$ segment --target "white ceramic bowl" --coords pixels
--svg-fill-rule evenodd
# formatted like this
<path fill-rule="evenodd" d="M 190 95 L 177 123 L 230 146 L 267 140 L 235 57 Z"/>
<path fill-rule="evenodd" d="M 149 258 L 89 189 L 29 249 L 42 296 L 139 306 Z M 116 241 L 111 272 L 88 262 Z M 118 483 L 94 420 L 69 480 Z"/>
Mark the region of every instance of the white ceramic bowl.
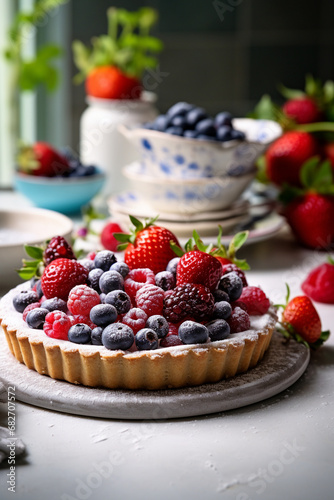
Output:
<path fill-rule="evenodd" d="M 234 128 L 245 133 L 245 141 L 235 140 L 224 142 L 195 139 L 177 136 L 162 132 L 140 128 L 130 128 L 123 125 L 118 128 L 137 149 L 140 154 L 140 160 L 143 166 L 143 173 L 163 179 L 193 179 L 241 174 L 246 174 L 253 169 L 255 161 L 266 150 L 268 146 L 282 134 L 281 126 L 274 121 L 264 120 L 256 120 L 243 118 L 233 120 Z"/>
<path fill-rule="evenodd" d="M 34 245 L 41 244 L 54 236 L 59 235 L 64 236 L 69 242 L 73 228 L 73 223 L 69 218 L 61 214 L 48 210 L 33 208 L 27 208 L 23 209 L 0 209 L 0 287 L 1 291 L 5 291 L 23 281 L 15 271 L 21 267 L 23 258 L 28 258 L 22 245 L 27 244 Z"/>
<path fill-rule="evenodd" d="M 143 172 L 144 168 L 138 161 L 125 167 L 123 170 L 124 175 L 130 180 L 135 191 L 139 192 L 157 212 L 179 213 L 188 214 L 213 211 L 223 209 L 230 206 L 238 199 L 241 194 L 250 184 L 254 178 L 255 174 L 254 170 L 250 173 L 238 177 L 232 176 L 190 179 L 161 178 L 147 175 Z"/>

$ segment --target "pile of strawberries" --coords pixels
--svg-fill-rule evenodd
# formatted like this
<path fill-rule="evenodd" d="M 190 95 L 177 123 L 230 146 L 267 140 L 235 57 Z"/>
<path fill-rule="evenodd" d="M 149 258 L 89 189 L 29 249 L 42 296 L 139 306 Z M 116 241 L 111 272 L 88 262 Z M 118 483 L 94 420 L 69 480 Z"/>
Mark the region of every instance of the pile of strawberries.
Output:
<path fill-rule="evenodd" d="M 323 85 L 309 75 L 306 79 L 305 91 L 288 89 L 282 86 L 281 91 L 287 100 L 282 107 L 275 105 L 268 96 L 264 97 L 256 108 L 253 116 L 257 118 L 272 118 L 280 123 L 284 131 L 283 135 L 269 147 L 265 155 L 264 168 L 266 177 L 279 188 L 280 194 L 279 198 L 282 203 L 282 212 L 298 241 L 309 248 L 331 249 L 334 243 L 334 183 L 333 179 L 334 171 L 334 82 L 328 81 Z"/>
<path fill-rule="evenodd" d="M 107 250 L 90 254 L 84 259 L 77 261 L 70 246 L 62 237 L 54 237 L 43 251 L 44 270 L 39 279 L 34 277 L 31 290 L 21 290 L 14 298 L 13 303 L 16 310 L 23 313 L 23 318 L 31 328 L 42 328 L 48 336 L 79 343 L 103 345 L 109 349 L 153 349 L 185 344 L 222 340 L 232 334 L 250 329 L 250 316 L 266 314 L 270 306 L 270 301 L 259 287 L 249 286 L 244 271 L 237 266 L 247 267 L 246 262 L 235 259 L 235 254 L 247 237 L 247 233 L 237 233 L 227 250 L 220 242 L 220 232 L 216 247 L 206 247 L 195 232 L 183 250 L 174 234 L 167 229 L 154 224 L 154 219 L 144 224 L 132 217 L 134 228 L 131 234 L 119 233 L 114 235 L 125 246 L 124 261 L 117 261 L 115 254 Z M 312 304 L 292 309 L 292 300 L 287 306 L 284 313 L 284 333 L 315 346 L 322 343 L 325 338 L 322 333 L 320 319 Z M 22 274 L 27 271 L 26 278 L 30 277 L 29 261 L 25 261 Z M 28 247 L 30 254 L 34 254 L 33 247 Z"/>

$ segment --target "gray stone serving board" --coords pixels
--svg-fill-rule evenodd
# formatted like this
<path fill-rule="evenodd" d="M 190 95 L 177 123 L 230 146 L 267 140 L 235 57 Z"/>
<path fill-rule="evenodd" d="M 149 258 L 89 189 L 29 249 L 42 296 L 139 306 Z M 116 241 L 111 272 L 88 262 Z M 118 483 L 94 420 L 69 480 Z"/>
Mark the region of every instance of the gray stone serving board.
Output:
<path fill-rule="evenodd" d="M 282 335 L 275 331 L 269 350 L 258 366 L 244 374 L 217 383 L 188 388 L 151 391 L 112 390 L 101 388 L 91 388 L 53 379 L 39 374 L 17 361 L 10 352 L 3 334 L 0 337 L 0 362 L 1 370 L 0 377 L 5 385 L 15 386 L 16 400 L 40 407 L 56 411 L 85 416 L 115 419 L 166 419 L 199 416 L 238 408 L 262 401 L 277 394 L 286 389 L 299 379 L 308 366 L 310 355 L 308 348 L 293 341 L 284 344 Z"/>

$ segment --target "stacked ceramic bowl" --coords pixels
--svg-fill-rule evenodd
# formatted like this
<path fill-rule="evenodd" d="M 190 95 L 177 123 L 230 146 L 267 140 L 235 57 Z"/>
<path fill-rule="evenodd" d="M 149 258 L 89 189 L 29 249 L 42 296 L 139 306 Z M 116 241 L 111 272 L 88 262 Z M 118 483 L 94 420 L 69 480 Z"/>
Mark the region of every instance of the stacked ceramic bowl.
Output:
<path fill-rule="evenodd" d="M 281 135 L 282 131 L 279 125 L 273 121 L 245 119 L 232 120 L 233 129 L 240 131 L 243 138 L 224 142 L 179 136 L 145 128 L 133 128 L 121 127 L 122 132 L 137 148 L 140 154 L 140 161 L 126 166 L 123 173 L 131 181 L 133 192 L 138 193 L 152 209 L 152 213 L 165 213 L 191 215 L 206 212 L 212 213 L 229 208 L 239 200 L 241 195 L 252 182 L 256 173 L 255 162 L 270 144 Z"/>

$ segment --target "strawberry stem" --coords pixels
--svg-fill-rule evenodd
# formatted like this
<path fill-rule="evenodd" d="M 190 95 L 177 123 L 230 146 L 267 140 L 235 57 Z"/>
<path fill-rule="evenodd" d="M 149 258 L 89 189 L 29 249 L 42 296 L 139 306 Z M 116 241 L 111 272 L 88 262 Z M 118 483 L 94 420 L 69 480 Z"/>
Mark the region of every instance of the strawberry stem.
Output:
<path fill-rule="evenodd" d="M 320 132 L 325 131 L 334 132 L 334 123 L 332 122 L 315 122 L 317 123 L 312 123 L 300 125 L 295 126 L 294 129 L 299 131 L 310 132 Z"/>

